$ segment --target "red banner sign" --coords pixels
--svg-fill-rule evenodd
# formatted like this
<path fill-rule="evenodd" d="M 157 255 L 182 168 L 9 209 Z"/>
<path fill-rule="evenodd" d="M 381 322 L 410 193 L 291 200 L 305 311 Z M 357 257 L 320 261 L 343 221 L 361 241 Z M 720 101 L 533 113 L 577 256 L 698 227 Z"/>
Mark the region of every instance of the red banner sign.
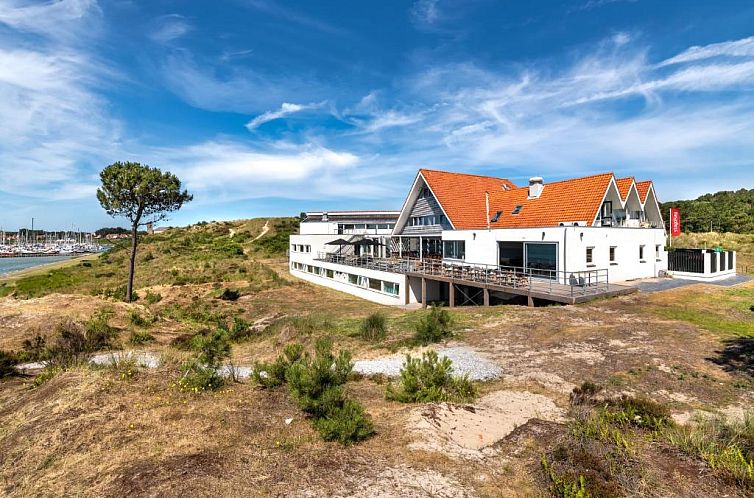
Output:
<path fill-rule="evenodd" d="M 681 227 L 680 210 L 677 208 L 670 208 L 670 233 L 672 237 L 678 237 L 681 233 Z"/>

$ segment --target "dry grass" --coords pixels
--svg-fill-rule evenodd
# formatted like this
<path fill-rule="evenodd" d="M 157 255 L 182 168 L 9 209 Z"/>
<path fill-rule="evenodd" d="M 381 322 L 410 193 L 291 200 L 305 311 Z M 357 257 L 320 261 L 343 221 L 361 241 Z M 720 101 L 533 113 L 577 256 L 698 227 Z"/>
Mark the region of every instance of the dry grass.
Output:
<path fill-rule="evenodd" d="M 35 389 L 30 378 L 13 378 L 0 384 L 0 494 L 15 496 L 187 496 L 306 496 L 374 496 L 378 490 L 386 496 L 544 496 L 550 484 L 540 465 L 542 454 L 571 438 L 567 425 L 533 419 L 496 444 L 495 455 L 471 461 L 434 451 L 409 449 L 423 437 L 409 423 L 412 406 L 386 400 L 383 379 L 362 379 L 347 383 L 348 396 L 362 403 L 376 425 L 377 436 L 352 448 L 323 442 L 283 389 L 261 390 L 250 381 L 232 384 L 217 392 L 183 393 L 176 386 L 179 360 L 187 354 L 171 345 L 178 339 L 240 319 L 267 325 L 233 347 L 233 362 L 248 365 L 257 360 L 272 360 L 291 341 L 311 347 L 318 338 L 331 336 L 337 349 L 351 349 L 355 358 L 380 356 L 407 344 L 423 312 L 384 307 L 290 278 L 285 260 L 252 251 L 239 263 L 269 277 L 270 286 L 228 273 L 215 280 L 174 285 L 170 271 L 140 281 L 139 292 L 161 294 L 159 302 L 127 304 L 89 295 L 90 281 L 73 290 L 32 299 L 0 298 L 0 349 L 14 349 L 37 333 L 48 334 L 63 316 L 82 321 L 104 306 L 113 310 L 112 324 L 120 329 L 119 341 L 125 349 L 132 330 L 147 330 L 156 341 L 140 346 L 166 357 L 167 365 L 152 371 L 141 370 L 125 381 L 115 369 L 78 368 L 62 373 Z M 526 391 L 547 397 L 561 409 L 567 409 L 569 388 L 589 379 L 605 386 L 608 393 L 632 392 L 664 403 L 675 411 L 710 410 L 752 403 L 752 381 L 745 355 L 732 362 L 725 354 L 726 341 L 747 333 L 754 315 L 745 307 L 754 297 L 754 284 L 728 289 L 712 286 L 694 286 L 656 294 L 640 294 L 578 306 L 462 308 L 453 311 L 458 334 L 449 343 L 471 347 L 498 363 L 506 373 L 505 379 L 478 385 L 482 397 L 502 391 Z M 628 480 L 641 486 L 621 489 L 648 490 L 659 496 L 686 496 L 696 491 L 733 496 L 744 494 L 732 484 L 719 481 L 702 460 L 693 459 L 632 429 L 627 434 L 632 451 Z M 370 342 L 359 337 L 362 320 L 376 311 L 385 314 L 389 333 L 385 341 Z M 234 302 L 215 298 L 223 287 L 238 290 L 242 296 Z M 159 317 L 153 324 L 135 325 L 130 317 L 132 312 Z M 234 225 L 252 232 L 262 227 L 257 221 Z"/>

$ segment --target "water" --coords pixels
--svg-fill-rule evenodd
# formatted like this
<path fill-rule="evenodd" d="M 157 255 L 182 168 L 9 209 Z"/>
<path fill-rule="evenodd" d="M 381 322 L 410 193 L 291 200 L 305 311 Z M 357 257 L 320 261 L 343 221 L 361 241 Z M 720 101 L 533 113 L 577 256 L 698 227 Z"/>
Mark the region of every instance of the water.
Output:
<path fill-rule="evenodd" d="M 4 258 L 0 258 L 0 276 L 6 275 L 13 272 L 26 269 L 57 262 L 66 260 L 71 258 L 71 256 L 45 256 L 43 257 Z"/>

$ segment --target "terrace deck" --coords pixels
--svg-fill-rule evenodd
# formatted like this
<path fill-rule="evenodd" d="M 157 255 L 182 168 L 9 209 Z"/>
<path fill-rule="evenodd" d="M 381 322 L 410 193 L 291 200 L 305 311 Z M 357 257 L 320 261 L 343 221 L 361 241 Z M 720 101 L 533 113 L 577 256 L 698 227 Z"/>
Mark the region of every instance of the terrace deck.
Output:
<path fill-rule="evenodd" d="M 606 270 L 593 270 L 585 272 L 563 272 L 494 266 L 450 264 L 434 260 L 380 259 L 327 254 L 317 259 L 323 261 L 376 270 L 402 274 L 422 280 L 422 296 L 426 296 L 426 280 L 449 283 L 450 306 L 454 306 L 456 286 L 467 286 L 484 290 L 484 303 L 489 304 L 489 291 L 523 296 L 527 296 L 530 306 L 537 299 L 567 304 L 575 304 L 601 298 L 630 294 L 638 291 L 635 287 L 609 283 Z"/>

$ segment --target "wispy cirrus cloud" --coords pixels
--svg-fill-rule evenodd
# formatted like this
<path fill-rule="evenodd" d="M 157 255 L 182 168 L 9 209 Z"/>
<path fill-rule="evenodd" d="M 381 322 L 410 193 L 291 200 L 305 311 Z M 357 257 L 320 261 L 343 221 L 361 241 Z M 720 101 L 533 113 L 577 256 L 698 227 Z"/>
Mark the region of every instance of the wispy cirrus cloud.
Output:
<path fill-rule="evenodd" d="M 6 165 L 0 169 L 0 191 L 31 197 L 50 199 L 69 199 L 93 194 L 97 177 L 89 172 L 88 161 L 98 161 L 118 140 L 120 125 L 106 114 L 107 102 L 96 90 L 114 75 L 111 69 L 103 65 L 86 50 L 85 46 L 102 14 L 94 1 L 64 0 L 41 4 L 21 4 L 7 1 L 0 3 L 0 23 L 11 29 L 14 36 L 0 38 L 0 121 L 13 125 L 0 127 L 0 152 Z M 32 44 L 24 38 L 30 34 L 37 37 Z"/>
<path fill-rule="evenodd" d="M 321 108 L 326 102 L 307 104 L 297 104 L 284 102 L 278 110 L 265 112 L 257 116 L 248 122 L 245 126 L 250 132 L 268 122 L 284 118 L 293 114 L 309 110 Z"/>
<path fill-rule="evenodd" d="M 750 37 L 737 40 L 729 41 L 702 46 L 694 46 L 660 63 L 660 66 L 691 62 L 718 57 L 730 56 L 733 57 L 754 57 L 754 37 Z"/>
<path fill-rule="evenodd" d="M 191 31 L 192 27 L 190 23 L 181 15 L 177 14 L 168 14 L 170 15 L 161 16 L 153 21 L 153 27 L 148 36 L 154 42 L 165 44 L 182 37 Z"/>

